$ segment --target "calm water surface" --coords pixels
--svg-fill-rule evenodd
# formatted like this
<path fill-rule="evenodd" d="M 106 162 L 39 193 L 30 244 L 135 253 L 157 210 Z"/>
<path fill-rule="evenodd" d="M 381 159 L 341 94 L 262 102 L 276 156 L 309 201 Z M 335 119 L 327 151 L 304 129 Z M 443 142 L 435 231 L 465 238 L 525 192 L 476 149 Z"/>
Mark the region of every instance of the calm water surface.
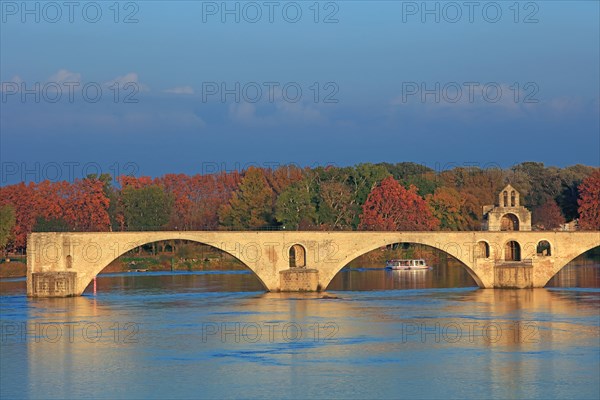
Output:
<path fill-rule="evenodd" d="M 553 285 L 589 286 L 593 288 L 550 288 L 530 290 L 479 290 L 461 268 L 437 268 L 431 271 L 410 272 L 360 269 L 339 273 L 326 293 L 340 299 L 323 299 L 321 294 L 264 293 L 253 274 L 242 272 L 184 273 L 126 273 L 99 276 L 96 295 L 90 289 L 83 297 L 62 299 L 26 299 L 23 280 L 0 280 L 1 327 L 0 392 L 2 398 L 338 398 L 594 398 L 600 397 L 599 264 L 587 264 L 554 280 Z"/>

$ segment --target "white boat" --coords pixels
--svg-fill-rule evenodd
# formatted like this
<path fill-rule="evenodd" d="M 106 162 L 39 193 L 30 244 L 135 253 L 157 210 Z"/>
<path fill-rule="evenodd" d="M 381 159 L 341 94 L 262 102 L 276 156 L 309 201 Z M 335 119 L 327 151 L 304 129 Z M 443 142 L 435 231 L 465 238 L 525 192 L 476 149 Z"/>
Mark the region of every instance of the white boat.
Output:
<path fill-rule="evenodd" d="M 393 259 L 386 261 L 386 268 L 394 270 L 425 270 L 430 268 L 426 263 L 424 259 Z"/>

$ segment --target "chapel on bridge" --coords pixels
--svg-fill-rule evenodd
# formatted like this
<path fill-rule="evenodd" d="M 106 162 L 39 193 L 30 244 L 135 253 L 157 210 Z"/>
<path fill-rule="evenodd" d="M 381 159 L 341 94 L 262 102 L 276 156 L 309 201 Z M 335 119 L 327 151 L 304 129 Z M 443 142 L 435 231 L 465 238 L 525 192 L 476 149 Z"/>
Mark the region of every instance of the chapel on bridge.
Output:
<path fill-rule="evenodd" d="M 483 220 L 482 229 L 492 231 L 531 231 L 531 212 L 523 206 L 520 205 L 520 193 L 509 184 L 498 194 L 498 200 L 496 204 L 483 206 Z"/>

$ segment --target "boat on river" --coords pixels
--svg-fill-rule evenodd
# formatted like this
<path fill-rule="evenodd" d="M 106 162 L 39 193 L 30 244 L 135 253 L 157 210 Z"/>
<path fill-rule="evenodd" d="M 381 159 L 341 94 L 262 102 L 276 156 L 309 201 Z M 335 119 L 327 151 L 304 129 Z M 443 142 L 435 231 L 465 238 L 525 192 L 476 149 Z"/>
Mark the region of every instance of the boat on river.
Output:
<path fill-rule="evenodd" d="M 427 264 L 424 259 L 392 259 L 386 261 L 386 269 L 399 270 L 427 270 L 431 268 Z"/>

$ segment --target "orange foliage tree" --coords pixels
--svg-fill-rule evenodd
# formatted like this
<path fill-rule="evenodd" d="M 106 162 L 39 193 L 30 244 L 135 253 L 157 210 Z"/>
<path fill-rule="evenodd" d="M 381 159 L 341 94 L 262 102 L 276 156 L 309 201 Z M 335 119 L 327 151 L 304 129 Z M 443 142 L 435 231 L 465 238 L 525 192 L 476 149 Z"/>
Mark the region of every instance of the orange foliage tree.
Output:
<path fill-rule="evenodd" d="M 465 198 L 456 190 L 450 187 L 440 187 L 435 190 L 434 194 L 427 195 L 427 202 L 431 209 L 433 214 L 440 222 L 440 230 L 465 230 L 469 227 L 468 214 Z"/>
<path fill-rule="evenodd" d="M 411 184 L 410 189 L 406 189 L 391 176 L 384 179 L 379 186 L 377 186 L 372 190 L 363 206 L 363 212 L 361 215 L 359 228 L 365 230 L 380 230 L 384 231 L 397 230 L 417 231 L 432 230 L 436 229 L 439 225 L 439 220 L 433 216 L 432 212 L 425 201 L 417 193 L 417 188 Z"/>
<path fill-rule="evenodd" d="M 596 170 L 592 175 L 585 179 L 579 187 L 580 199 L 578 200 L 579 208 L 579 226 L 581 229 L 592 230 L 600 230 L 600 170 Z"/>
<path fill-rule="evenodd" d="M 234 192 L 232 197 L 228 203 L 222 206 L 219 210 L 220 223 L 224 226 L 233 229 L 239 229 L 258 228 L 265 227 L 273 223 L 273 218 L 274 194 L 265 177 L 264 170 L 259 168 L 250 167 L 246 172 L 239 186 L 238 190 Z"/>

